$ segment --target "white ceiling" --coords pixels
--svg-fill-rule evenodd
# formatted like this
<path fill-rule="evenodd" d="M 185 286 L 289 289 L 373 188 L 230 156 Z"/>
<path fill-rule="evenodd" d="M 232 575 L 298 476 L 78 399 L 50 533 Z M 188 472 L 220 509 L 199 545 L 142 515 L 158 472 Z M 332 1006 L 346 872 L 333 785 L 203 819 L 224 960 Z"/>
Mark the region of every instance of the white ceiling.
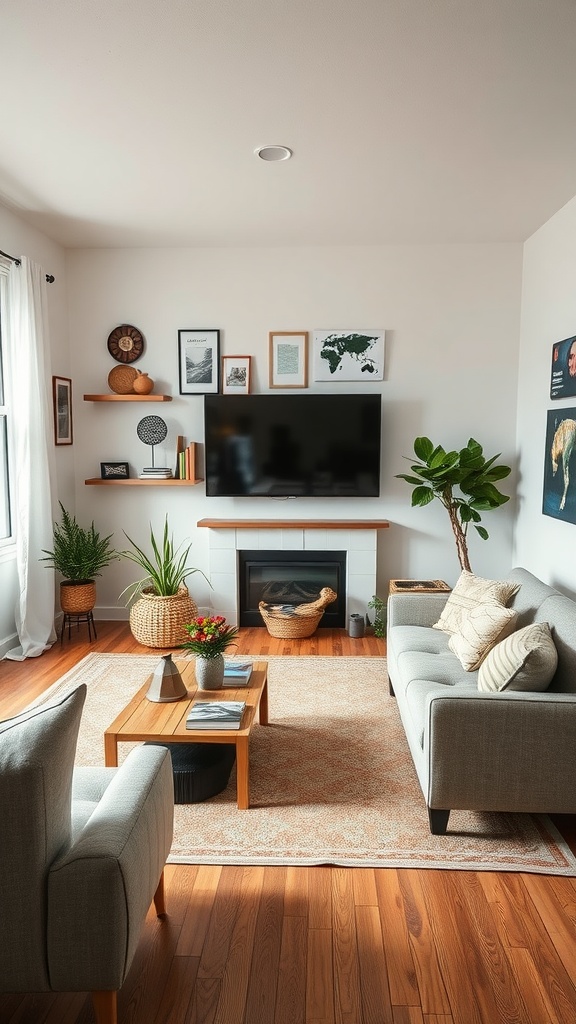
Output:
<path fill-rule="evenodd" d="M 48 0 L 0 0 L 0 199 L 65 246 L 292 245 L 523 241 L 576 193 L 576 0 Z M 291 162 L 269 164 L 255 158 L 254 148 L 269 143 L 288 145 L 295 152 Z"/>

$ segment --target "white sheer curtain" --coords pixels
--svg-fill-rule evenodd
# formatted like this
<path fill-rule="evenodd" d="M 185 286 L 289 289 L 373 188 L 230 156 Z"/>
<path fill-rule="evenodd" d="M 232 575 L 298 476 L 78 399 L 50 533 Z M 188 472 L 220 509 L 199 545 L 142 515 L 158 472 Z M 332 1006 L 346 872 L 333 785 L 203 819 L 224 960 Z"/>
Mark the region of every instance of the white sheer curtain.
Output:
<path fill-rule="evenodd" d="M 52 503 L 51 482 L 54 478 L 52 439 L 53 434 L 50 395 L 51 374 L 48 341 L 47 301 L 45 271 L 23 256 L 20 266 L 13 266 L 8 276 L 7 319 L 5 334 L 12 401 L 13 471 L 11 477 L 15 523 L 19 592 L 15 616 L 20 646 L 10 650 L 5 657 L 18 661 L 41 655 L 56 639 L 54 628 L 54 571 L 40 562 L 43 550 L 52 548 Z"/>

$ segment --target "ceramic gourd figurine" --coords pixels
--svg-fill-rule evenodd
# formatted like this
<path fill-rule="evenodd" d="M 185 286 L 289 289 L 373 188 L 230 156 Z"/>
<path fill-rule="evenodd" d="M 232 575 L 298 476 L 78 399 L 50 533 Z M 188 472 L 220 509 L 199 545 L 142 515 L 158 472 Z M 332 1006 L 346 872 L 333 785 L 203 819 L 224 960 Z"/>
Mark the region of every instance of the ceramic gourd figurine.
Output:
<path fill-rule="evenodd" d="M 136 370 L 137 375 L 133 383 L 133 390 L 136 394 L 143 395 L 151 394 L 154 386 L 154 382 L 147 373 Z"/>

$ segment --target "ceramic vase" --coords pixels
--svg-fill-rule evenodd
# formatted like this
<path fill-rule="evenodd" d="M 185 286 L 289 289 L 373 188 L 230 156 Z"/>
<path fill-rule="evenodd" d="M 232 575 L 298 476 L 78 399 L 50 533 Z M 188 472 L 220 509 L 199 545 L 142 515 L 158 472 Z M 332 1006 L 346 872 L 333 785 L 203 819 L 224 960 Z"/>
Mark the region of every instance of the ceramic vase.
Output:
<path fill-rule="evenodd" d="M 222 688 L 224 677 L 224 659 L 222 655 L 218 655 L 212 658 L 204 658 L 197 656 L 195 663 L 195 672 L 197 684 L 200 690 L 216 690 Z"/>
<path fill-rule="evenodd" d="M 136 394 L 145 395 L 149 394 L 152 392 L 154 385 L 154 381 L 149 377 L 147 373 L 136 370 L 137 375 L 132 385 L 133 390 Z"/>

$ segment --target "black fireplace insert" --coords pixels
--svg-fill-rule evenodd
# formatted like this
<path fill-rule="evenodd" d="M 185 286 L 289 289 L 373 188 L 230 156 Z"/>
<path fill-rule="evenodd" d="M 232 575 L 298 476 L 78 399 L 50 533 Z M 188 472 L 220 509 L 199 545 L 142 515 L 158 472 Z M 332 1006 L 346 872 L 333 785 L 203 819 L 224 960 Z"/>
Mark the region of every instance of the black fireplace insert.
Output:
<path fill-rule="evenodd" d="M 296 605 L 317 600 L 323 587 L 331 587 L 338 595 L 336 601 L 328 605 L 320 622 L 320 627 L 339 628 L 345 627 L 346 583 L 346 551 L 316 551 L 294 550 L 281 551 L 255 550 L 240 550 L 238 554 L 239 586 L 239 622 L 241 626 L 260 626 L 263 622 L 258 606 L 260 601 L 272 604 Z"/>

